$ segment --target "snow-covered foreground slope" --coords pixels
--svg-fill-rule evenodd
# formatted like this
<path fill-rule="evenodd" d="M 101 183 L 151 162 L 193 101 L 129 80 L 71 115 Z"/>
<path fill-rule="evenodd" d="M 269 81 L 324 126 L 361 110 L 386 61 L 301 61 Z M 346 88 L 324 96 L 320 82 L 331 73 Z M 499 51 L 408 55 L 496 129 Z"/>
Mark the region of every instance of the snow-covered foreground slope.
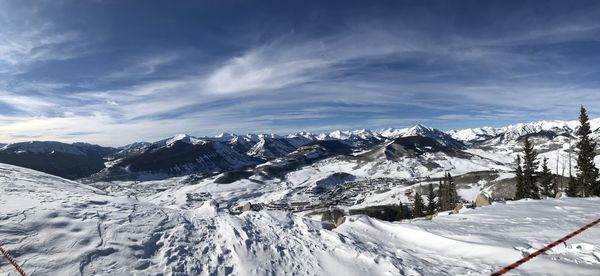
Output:
<path fill-rule="evenodd" d="M 323 229 L 320 223 L 287 212 L 275 211 L 248 212 L 235 216 L 218 209 L 213 200 L 189 209 L 162 207 L 133 198 L 109 196 L 94 188 L 26 169 L 0 164 L 0 242 L 31 275 L 274 275 L 476 275 L 487 274 L 552 241 L 597 218 L 600 199 L 571 199 L 513 202 L 465 211 L 461 214 L 411 222 L 391 223 L 360 216 L 349 217 L 347 222 L 332 231 Z M 515 270 L 523 275 L 592 275 L 600 273 L 600 227 L 595 227 Z M 1 259 L 0 275 L 15 275 L 14 269 Z"/>

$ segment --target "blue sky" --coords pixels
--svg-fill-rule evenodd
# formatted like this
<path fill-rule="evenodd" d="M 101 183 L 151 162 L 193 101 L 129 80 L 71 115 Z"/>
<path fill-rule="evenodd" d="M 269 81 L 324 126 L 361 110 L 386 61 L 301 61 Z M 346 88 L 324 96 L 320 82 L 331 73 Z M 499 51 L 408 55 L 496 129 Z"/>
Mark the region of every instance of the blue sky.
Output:
<path fill-rule="evenodd" d="M 179 133 L 214 135 L 222 132 L 285 133 L 300 131 L 322 132 L 337 129 L 404 127 L 420 123 L 443 129 L 504 125 L 546 119 L 576 119 L 579 105 L 584 104 L 594 118 L 600 112 L 600 1 L 216 1 L 0 1 L 0 142 L 35 140 L 83 141 L 111 145 L 120 145 L 141 140 L 153 141 Z"/>

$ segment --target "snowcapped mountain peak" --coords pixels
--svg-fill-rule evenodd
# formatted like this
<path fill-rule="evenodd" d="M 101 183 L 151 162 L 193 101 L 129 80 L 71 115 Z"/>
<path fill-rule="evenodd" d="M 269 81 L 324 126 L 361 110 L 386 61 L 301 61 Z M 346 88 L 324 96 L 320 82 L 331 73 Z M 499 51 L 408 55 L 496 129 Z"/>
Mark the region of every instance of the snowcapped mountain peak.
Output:
<path fill-rule="evenodd" d="M 260 139 L 276 138 L 280 138 L 282 137 L 276 134 L 271 133 L 269 134 L 259 134 L 258 137 Z"/>
<path fill-rule="evenodd" d="M 341 140 L 349 138 L 351 134 L 348 132 L 343 131 L 339 130 L 336 130 L 332 132 L 327 135 L 331 138 L 337 139 Z"/>
<path fill-rule="evenodd" d="M 316 135 L 310 132 L 296 132 L 298 133 L 288 135 L 287 138 L 291 139 L 295 139 L 299 138 L 309 140 L 317 140 L 317 139 Z"/>
<path fill-rule="evenodd" d="M 373 134 L 372 131 L 368 130 L 363 128 L 364 129 L 357 130 L 352 133 L 357 134 L 367 134 L 371 135 Z"/>
<path fill-rule="evenodd" d="M 365 129 L 361 129 L 361 130 L 352 131 L 353 135 L 360 137 L 362 139 L 370 139 L 374 137 L 375 136 L 373 132 L 369 130 Z"/>
<path fill-rule="evenodd" d="M 398 128 L 386 128 L 378 131 L 377 132 L 378 135 L 385 138 L 391 139 L 396 138 L 401 136 L 409 130 L 408 128 L 396 129 Z"/>
<path fill-rule="evenodd" d="M 431 130 L 434 129 L 430 127 L 420 123 L 417 124 L 412 128 L 417 129 L 427 130 Z"/>
<path fill-rule="evenodd" d="M 436 130 L 430 127 L 426 126 L 422 124 L 418 124 L 408 129 L 402 136 L 406 137 L 411 136 L 427 136 L 431 133 L 436 131 Z"/>
<path fill-rule="evenodd" d="M 175 143 L 180 141 L 186 143 L 195 145 L 196 144 L 203 143 L 204 141 L 195 137 L 191 136 L 187 134 L 177 134 L 171 138 L 167 139 L 165 143 L 165 146 L 169 147 L 173 145 Z"/>
<path fill-rule="evenodd" d="M 214 137 L 217 138 L 221 138 L 230 139 L 234 137 L 234 135 L 226 132 L 224 132 L 219 134 L 218 135 Z"/>
<path fill-rule="evenodd" d="M 402 132 L 398 131 L 399 135 L 393 138 L 417 136 L 430 138 L 436 141 L 442 145 L 455 148 L 462 148 L 464 147 L 463 143 L 458 141 L 448 134 L 444 132 L 422 124 L 418 124 L 408 129 L 404 129 Z"/>
<path fill-rule="evenodd" d="M 226 142 L 233 143 L 238 142 L 242 140 L 244 140 L 244 138 L 240 138 L 240 136 L 230 133 L 224 132 L 212 137 L 208 137 L 204 136 L 200 138 L 203 140 L 209 140 L 222 142 Z"/>
<path fill-rule="evenodd" d="M 179 140 L 186 139 L 191 137 L 193 137 L 189 135 L 184 133 L 179 133 L 181 134 L 177 134 L 172 137 L 172 139 Z"/>

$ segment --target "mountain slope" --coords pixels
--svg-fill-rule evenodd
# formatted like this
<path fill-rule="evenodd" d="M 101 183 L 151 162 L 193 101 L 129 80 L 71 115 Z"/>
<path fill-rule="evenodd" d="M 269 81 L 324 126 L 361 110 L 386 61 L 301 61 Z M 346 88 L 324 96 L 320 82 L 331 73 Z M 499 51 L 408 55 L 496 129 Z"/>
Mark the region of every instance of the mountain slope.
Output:
<path fill-rule="evenodd" d="M 46 141 L 34 141 L 30 142 L 16 143 L 6 145 L 0 149 L 0 162 L 10 164 L 26 167 L 70 179 L 77 179 L 91 175 L 103 169 L 105 160 L 104 158 L 116 152 L 116 149 L 83 143 L 64 144 L 66 143 Z"/>
<path fill-rule="evenodd" d="M 109 167 L 91 177 L 84 180 L 87 182 L 138 179 L 156 179 L 191 174 L 207 175 L 246 168 L 268 161 L 280 158 L 290 161 L 283 167 L 272 163 L 257 169 L 266 175 L 279 175 L 319 159 L 340 155 L 350 156 L 354 152 L 360 152 L 397 138 L 418 136 L 431 139 L 445 148 L 458 149 L 465 148 L 463 144 L 441 131 L 421 125 L 412 128 L 399 130 L 387 130 L 381 133 L 366 130 L 348 131 L 336 131 L 324 134 L 299 133 L 285 136 L 259 134 L 238 135 L 225 133 L 214 137 L 203 137 L 199 138 L 182 134 L 150 144 L 134 144 L 126 147 L 114 156 L 115 160 L 111 162 Z M 309 145 L 318 145 L 325 148 L 321 151 L 313 153 L 320 157 L 296 158 L 302 156 L 294 153 Z"/>
<path fill-rule="evenodd" d="M 429 127 L 425 126 L 421 124 L 417 124 L 417 125 L 413 127 L 408 129 L 400 135 L 403 137 L 413 137 L 411 136 L 426 137 L 432 139 L 436 141 L 440 144 L 447 147 L 460 149 L 466 147 L 463 143 L 455 139 L 450 135 L 442 131 Z"/>
<path fill-rule="evenodd" d="M 311 140 L 304 138 L 297 137 L 289 138 L 276 138 L 260 137 L 259 140 L 247 153 L 250 156 L 261 158 L 267 160 L 286 155 L 294 151 L 299 147 L 307 144 L 311 142 Z"/>
<path fill-rule="evenodd" d="M 320 223 L 291 213 L 276 211 L 249 212 L 238 215 L 229 214 L 219 209 L 211 199 L 189 200 L 178 205 L 165 206 L 127 197 L 113 197 L 91 187 L 34 171 L 0 163 L 0 234 L 3 238 L 3 247 L 8 250 L 30 275 L 216 275 L 220 274 L 243 275 L 279 275 L 294 272 L 303 275 L 392 275 L 489 274 L 499 268 L 595 219 L 599 198 L 509 202 L 473 210 L 465 210 L 459 215 L 437 217 L 430 221 L 420 220 L 391 223 L 362 216 L 350 216 L 345 223 L 332 231 L 324 229 Z M 600 232 L 593 228 L 514 270 L 523 275 L 596 275 L 600 270 L 597 245 L 600 241 Z M 10 265 L 2 265 L 0 274 L 12 276 L 15 272 Z"/>
<path fill-rule="evenodd" d="M 87 182 L 101 180 L 155 179 L 191 174 L 210 175 L 224 171 L 234 170 L 259 164 L 261 160 L 244 154 L 237 151 L 226 143 L 214 141 L 208 141 L 185 137 L 182 139 L 170 139 L 158 142 L 148 147 L 139 154 L 123 158 L 114 163 L 109 167 L 90 177 L 85 180 Z"/>

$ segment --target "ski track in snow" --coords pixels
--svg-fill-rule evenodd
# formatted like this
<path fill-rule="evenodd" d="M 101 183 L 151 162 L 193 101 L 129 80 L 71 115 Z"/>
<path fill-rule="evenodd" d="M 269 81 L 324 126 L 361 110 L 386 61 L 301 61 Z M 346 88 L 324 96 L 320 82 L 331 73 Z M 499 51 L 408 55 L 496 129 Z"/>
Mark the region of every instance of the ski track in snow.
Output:
<path fill-rule="evenodd" d="M 361 216 L 348 217 L 347 222 L 332 231 L 323 229 L 320 223 L 288 212 L 276 211 L 245 212 L 237 216 L 218 210 L 215 201 L 210 200 L 199 206 L 187 206 L 169 203 L 161 206 L 160 197 L 139 200 L 125 196 L 110 196 L 95 188 L 23 168 L 0 164 L 0 242 L 16 259 L 30 275 L 486 275 L 598 218 L 599 198 L 532 201 L 525 200 L 494 205 L 474 210 L 463 210 L 461 214 L 437 217 L 430 221 L 421 219 L 392 223 Z M 600 275 L 600 227 L 594 227 L 516 269 L 514 275 Z M 14 269 L 3 260 L 0 264 L 0 275 L 16 275 Z"/>

